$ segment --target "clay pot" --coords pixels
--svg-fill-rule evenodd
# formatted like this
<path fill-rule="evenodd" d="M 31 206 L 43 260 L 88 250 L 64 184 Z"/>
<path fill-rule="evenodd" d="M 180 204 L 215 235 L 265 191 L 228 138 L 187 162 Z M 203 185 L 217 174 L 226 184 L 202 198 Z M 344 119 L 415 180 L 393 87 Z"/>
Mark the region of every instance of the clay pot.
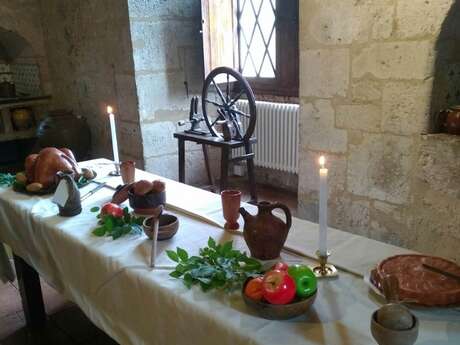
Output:
<path fill-rule="evenodd" d="M 125 184 L 129 184 L 134 182 L 135 180 L 135 162 L 130 160 L 131 161 L 123 161 L 120 165 L 120 171 L 123 183 Z"/>
<path fill-rule="evenodd" d="M 441 112 L 441 116 L 444 120 L 443 125 L 444 128 L 447 133 L 456 135 L 460 135 L 460 105 L 456 105 L 458 106 L 453 106 L 448 109 Z"/>
<path fill-rule="evenodd" d="M 245 222 L 243 234 L 252 256 L 260 260 L 271 260 L 279 257 L 285 242 L 292 223 L 291 213 L 288 207 L 280 203 L 261 202 L 257 204 L 259 213 L 255 216 L 250 215 L 244 208 L 240 208 L 240 212 L 243 217 Z M 286 223 L 272 214 L 272 210 L 279 208 L 285 212 L 286 218 Z"/>
<path fill-rule="evenodd" d="M 31 110 L 26 108 L 19 108 L 21 109 L 17 109 L 13 110 L 11 117 L 12 118 L 12 122 L 16 130 L 24 130 L 28 129 L 32 126 L 33 122 L 33 116 Z"/>
<path fill-rule="evenodd" d="M 221 196 L 223 211 L 224 218 L 226 221 L 224 228 L 228 230 L 236 230 L 240 227 L 237 221 L 239 217 L 239 211 L 241 200 L 241 192 L 236 190 L 225 190 L 221 192 Z"/>
<path fill-rule="evenodd" d="M 413 315 L 413 324 L 411 328 L 404 330 L 395 330 L 386 328 L 380 324 L 377 320 L 377 310 L 372 314 L 371 321 L 371 331 L 372 335 L 379 345 L 410 345 L 414 344 L 418 336 L 419 320 Z"/>
<path fill-rule="evenodd" d="M 87 156 L 91 145 L 91 137 L 90 130 L 85 118 L 76 116 L 71 111 L 63 110 L 51 111 L 48 117 L 47 117 L 39 123 L 37 131 L 38 142 L 41 147 L 66 147 L 71 149 L 74 153 L 78 161 L 81 160 Z"/>

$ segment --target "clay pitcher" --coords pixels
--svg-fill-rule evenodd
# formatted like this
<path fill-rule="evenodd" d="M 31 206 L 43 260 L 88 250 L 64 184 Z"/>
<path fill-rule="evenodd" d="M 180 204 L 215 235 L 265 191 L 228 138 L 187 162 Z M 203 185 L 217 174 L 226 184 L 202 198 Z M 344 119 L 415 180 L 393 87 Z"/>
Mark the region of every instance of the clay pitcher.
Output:
<path fill-rule="evenodd" d="M 291 213 L 288 207 L 282 204 L 278 203 L 261 202 L 257 204 L 258 208 L 258 214 L 254 216 L 249 214 L 243 207 L 239 211 L 245 221 L 243 234 L 252 256 L 260 260 L 271 260 L 279 257 L 282 249 L 287 238 L 288 233 L 292 223 Z M 282 209 L 286 216 L 286 223 L 272 214 L 272 210 L 277 209 Z"/>
<path fill-rule="evenodd" d="M 65 181 L 68 194 L 68 198 L 64 206 L 58 205 L 59 211 L 59 215 L 65 217 L 70 217 L 75 216 L 81 213 L 82 209 L 81 204 L 80 192 L 75 182 L 73 177 L 72 172 L 57 172 L 57 179 Z"/>

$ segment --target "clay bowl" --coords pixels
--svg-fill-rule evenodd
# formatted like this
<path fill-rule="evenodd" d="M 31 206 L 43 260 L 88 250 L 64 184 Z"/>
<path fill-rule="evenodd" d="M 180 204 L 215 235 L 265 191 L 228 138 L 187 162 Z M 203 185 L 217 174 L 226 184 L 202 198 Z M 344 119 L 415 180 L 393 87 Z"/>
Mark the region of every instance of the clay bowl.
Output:
<path fill-rule="evenodd" d="M 317 290 L 314 294 L 307 298 L 302 300 L 295 300 L 289 304 L 283 305 L 275 305 L 262 301 L 255 301 L 251 299 L 244 294 L 244 290 L 246 285 L 250 279 L 248 279 L 245 283 L 242 290 L 242 294 L 245 304 L 249 307 L 253 309 L 263 318 L 271 320 L 285 320 L 289 319 L 305 314 L 310 308 L 314 302 L 317 295 Z"/>
<path fill-rule="evenodd" d="M 410 345 L 414 344 L 418 336 L 419 322 L 417 318 L 413 315 L 413 326 L 406 330 L 394 330 L 386 328 L 377 322 L 377 310 L 372 314 L 371 323 L 371 332 L 374 338 L 379 345 Z"/>
<path fill-rule="evenodd" d="M 166 240 L 171 238 L 177 233 L 179 226 L 179 221 L 177 217 L 173 215 L 167 213 L 160 215 L 159 221 L 158 240 Z M 149 217 L 144 220 L 143 225 L 144 232 L 149 239 L 153 239 L 153 221 L 154 217 Z"/>
<path fill-rule="evenodd" d="M 166 195 L 165 191 L 158 193 L 150 193 L 143 195 L 135 195 L 131 189 L 128 192 L 129 205 L 133 208 L 135 212 L 141 214 L 148 215 L 150 210 L 157 208 L 157 207 L 166 203 Z"/>

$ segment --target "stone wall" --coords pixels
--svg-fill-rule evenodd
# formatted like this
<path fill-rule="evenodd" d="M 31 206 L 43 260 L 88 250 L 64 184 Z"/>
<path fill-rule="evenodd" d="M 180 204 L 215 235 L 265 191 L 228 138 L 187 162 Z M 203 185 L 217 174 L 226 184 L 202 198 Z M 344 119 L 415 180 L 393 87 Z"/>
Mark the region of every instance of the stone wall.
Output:
<path fill-rule="evenodd" d="M 322 152 L 327 155 L 330 174 L 329 211 L 329 225 L 376 239 L 459 260 L 460 232 L 460 137 L 438 134 L 425 134 L 436 130 L 432 116 L 447 104 L 460 103 L 460 64 L 458 23 L 460 16 L 458 1 L 450 0 L 427 1 L 423 0 L 300 0 L 300 36 L 301 170 L 299 174 L 299 203 L 300 215 L 313 220 L 317 219 L 318 170 L 317 159 Z"/>
<path fill-rule="evenodd" d="M 92 152 L 94 156 L 112 158 L 112 150 L 108 117 L 106 113 L 107 103 L 115 108 L 120 154 L 120 158 L 137 160 L 138 166 L 143 167 L 143 155 L 138 110 L 137 93 L 135 83 L 127 0 L 103 0 L 91 1 L 69 0 L 40 0 L 43 24 L 51 74 L 53 82 L 53 98 L 55 108 L 71 108 L 74 113 L 86 117 L 92 132 Z"/>
<path fill-rule="evenodd" d="M 17 62 L 30 63 L 35 63 L 39 64 L 41 89 L 44 94 L 49 94 L 51 91 L 51 83 L 48 68 L 48 64 L 44 41 L 39 4 L 37 0 L 2 0 L 0 3 L 0 30 L 12 31 L 25 39 L 32 50 L 25 49 L 19 56 L 22 60 Z"/>
<path fill-rule="evenodd" d="M 172 134 L 179 129 L 177 122 L 188 118 L 190 99 L 192 95 L 201 94 L 203 75 L 202 38 L 200 34 L 201 22 L 200 0 L 173 0 L 169 1 L 159 0 L 154 1 L 128 0 L 137 90 L 139 101 L 139 109 L 142 132 L 145 166 L 148 171 L 174 179 L 178 179 L 177 154 L 177 143 Z M 186 162 L 186 175 L 188 184 L 206 182 L 201 147 L 194 144 L 187 147 Z"/>

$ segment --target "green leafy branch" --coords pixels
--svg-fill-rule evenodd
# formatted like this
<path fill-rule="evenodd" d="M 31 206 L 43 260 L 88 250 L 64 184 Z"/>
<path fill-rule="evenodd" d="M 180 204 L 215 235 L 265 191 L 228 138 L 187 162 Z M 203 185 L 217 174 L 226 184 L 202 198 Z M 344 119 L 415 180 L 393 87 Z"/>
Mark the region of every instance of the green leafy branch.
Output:
<path fill-rule="evenodd" d="M 215 289 L 222 290 L 229 292 L 241 288 L 247 278 L 259 275 L 261 270 L 261 266 L 260 262 L 233 248 L 232 241 L 221 244 L 216 244 L 215 240 L 210 237 L 208 241 L 208 247 L 199 249 L 199 256 L 189 256 L 186 250 L 177 247 L 176 251 L 168 250 L 166 252 L 169 258 L 178 263 L 175 269 L 170 275 L 175 278 L 182 279 L 184 284 L 189 288 L 193 285 L 200 285 L 203 291 Z"/>
<path fill-rule="evenodd" d="M 135 234 L 139 234 L 143 232 L 142 225 L 144 217 L 136 217 L 130 213 L 128 207 L 123 208 L 123 217 L 115 217 L 111 215 L 101 215 L 100 212 L 97 216 L 99 219 L 98 226 L 92 231 L 93 235 L 100 237 L 107 236 L 111 236 L 114 240 L 131 233 Z M 90 212 L 99 212 L 99 207 L 92 207 Z"/>
<path fill-rule="evenodd" d="M 15 175 L 14 175 L 7 173 L 0 173 L 0 186 L 4 186 L 9 187 L 13 185 L 16 181 Z"/>

